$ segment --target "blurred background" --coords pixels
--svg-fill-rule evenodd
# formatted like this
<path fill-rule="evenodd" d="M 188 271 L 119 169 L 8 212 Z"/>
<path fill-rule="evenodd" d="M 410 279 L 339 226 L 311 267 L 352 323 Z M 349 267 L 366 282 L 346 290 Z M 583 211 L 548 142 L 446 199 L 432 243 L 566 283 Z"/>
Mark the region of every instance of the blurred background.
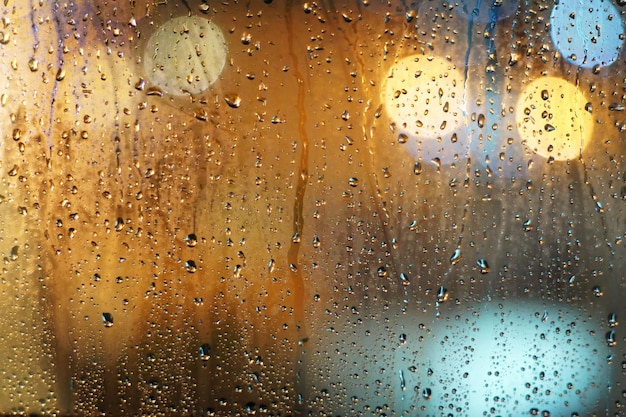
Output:
<path fill-rule="evenodd" d="M 6 0 L 0 10 L 0 74 L 0 251 L 4 262 L 1 274 L 0 413 L 41 415 L 163 415 L 558 416 L 623 415 L 626 398 L 625 296 L 626 106 L 625 4 L 621 1 L 437 0 L 272 1 L 122 0 L 30 1 Z"/>

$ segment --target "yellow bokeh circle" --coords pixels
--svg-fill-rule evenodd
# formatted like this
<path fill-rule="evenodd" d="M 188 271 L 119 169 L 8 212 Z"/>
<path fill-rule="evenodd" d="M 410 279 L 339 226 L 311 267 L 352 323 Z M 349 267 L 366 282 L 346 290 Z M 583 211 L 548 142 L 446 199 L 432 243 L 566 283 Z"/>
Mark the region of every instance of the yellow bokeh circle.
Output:
<path fill-rule="evenodd" d="M 593 122 L 592 115 L 584 109 L 588 101 L 580 89 L 563 79 L 556 77 L 544 77 L 534 81 L 524 88 L 516 106 L 516 120 L 523 143 L 532 151 L 546 158 L 552 158 L 556 160 L 570 160 L 579 158 L 588 144 L 593 128 Z"/>

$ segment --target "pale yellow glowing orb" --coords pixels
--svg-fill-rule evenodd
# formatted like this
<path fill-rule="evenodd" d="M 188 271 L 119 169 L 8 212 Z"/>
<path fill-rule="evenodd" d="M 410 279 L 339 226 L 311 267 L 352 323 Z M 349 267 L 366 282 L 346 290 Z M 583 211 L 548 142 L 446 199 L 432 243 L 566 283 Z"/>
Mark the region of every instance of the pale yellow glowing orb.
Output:
<path fill-rule="evenodd" d="M 197 94 L 209 88 L 217 79 L 223 70 L 228 52 L 224 36 L 217 25 L 199 16 L 184 16 L 171 19 L 156 29 L 148 42 L 144 52 L 144 66 L 149 80 L 167 93 L 175 95 Z"/>
<path fill-rule="evenodd" d="M 385 81 L 383 99 L 387 113 L 401 132 L 411 137 L 426 138 L 435 138 L 453 132 L 465 123 L 465 117 L 463 99 L 464 86 L 462 73 L 451 63 L 441 58 L 418 55 L 404 57 L 393 65 Z"/>
<path fill-rule="evenodd" d="M 593 129 L 593 122 L 592 115 L 586 110 L 587 100 L 582 91 L 570 83 L 560 78 L 554 77 L 543 77 L 532 82 L 523 91 L 518 101 L 516 109 L 516 120 L 523 141 L 530 150 L 546 158 L 552 158 L 556 160 L 570 160 L 579 158 L 587 145 Z"/>

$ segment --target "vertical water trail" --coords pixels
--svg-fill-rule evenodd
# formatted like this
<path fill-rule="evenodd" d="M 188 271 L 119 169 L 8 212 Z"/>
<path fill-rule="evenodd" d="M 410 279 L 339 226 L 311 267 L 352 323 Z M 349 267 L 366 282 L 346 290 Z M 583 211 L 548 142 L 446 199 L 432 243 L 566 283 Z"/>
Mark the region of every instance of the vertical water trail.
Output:
<path fill-rule="evenodd" d="M 308 180 L 309 138 L 306 130 L 307 116 L 305 104 L 306 83 L 300 71 L 298 56 L 295 50 L 294 39 L 294 23 L 291 13 L 294 9 L 292 0 L 285 3 L 285 16 L 288 35 L 288 52 L 293 64 L 297 87 L 298 132 L 301 146 L 299 166 L 299 173 L 297 180 L 293 211 L 293 236 L 301 237 L 304 225 L 303 208 L 306 189 Z M 298 340 L 296 346 L 296 393 L 298 397 L 296 401 L 296 414 L 302 414 L 302 408 L 300 398 L 306 386 L 304 373 L 297 367 L 297 363 L 301 361 L 304 353 L 304 343 L 306 336 L 304 313 L 304 282 L 299 261 L 300 237 L 291 241 L 288 252 L 288 261 L 290 265 L 291 289 L 294 299 L 294 313 Z"/>

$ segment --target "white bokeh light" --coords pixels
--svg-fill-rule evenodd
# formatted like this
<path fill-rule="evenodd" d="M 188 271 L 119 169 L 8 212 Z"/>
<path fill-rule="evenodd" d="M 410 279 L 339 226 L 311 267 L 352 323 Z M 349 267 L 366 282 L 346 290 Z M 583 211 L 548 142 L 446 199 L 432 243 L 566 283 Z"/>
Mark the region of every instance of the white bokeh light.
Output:
<path fill-rule="evenodd" d="M 156 29 L 150 38 L 144 52 L 144 66 L 149 80 L 168 94 L 180 95 L 201 93 L 217 80 L 225 65 L 227 54 L 227 48 L 225 38 L 218 26 L 202 17 L 194 16 L 184 16 L 171 19 Z"/>

